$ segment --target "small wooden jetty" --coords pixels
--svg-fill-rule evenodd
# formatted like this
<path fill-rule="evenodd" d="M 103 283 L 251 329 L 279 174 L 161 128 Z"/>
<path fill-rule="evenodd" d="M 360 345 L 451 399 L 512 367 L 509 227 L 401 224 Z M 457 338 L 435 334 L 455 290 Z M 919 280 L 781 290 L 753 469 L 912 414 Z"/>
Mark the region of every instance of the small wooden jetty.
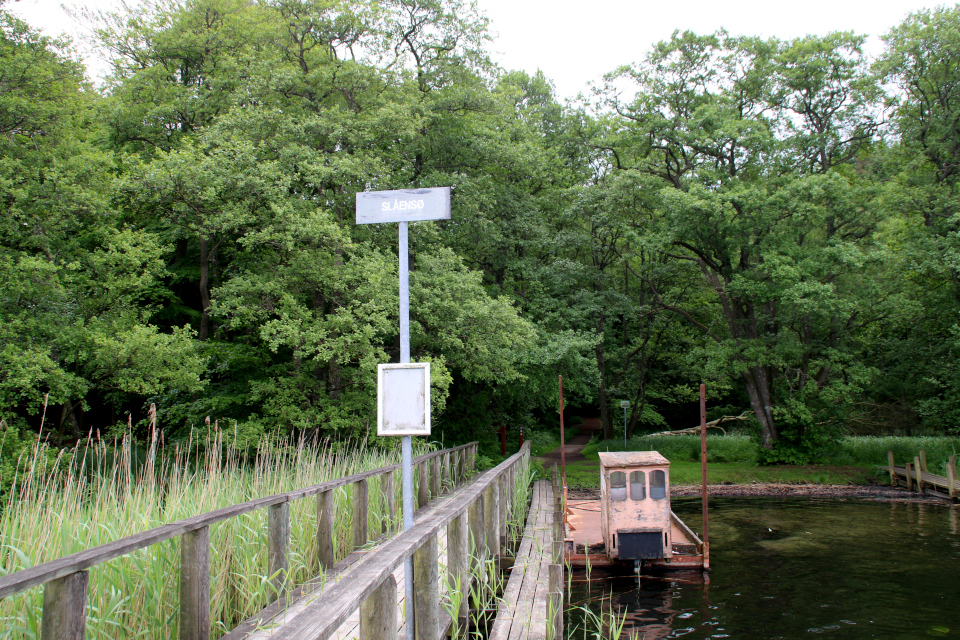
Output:
<path fill-rule="evenodd" d="M 562 547 L 562 506 L 559 500 L 560 491 L 547 480 L 539 480 L 533 486 L 531 504 L 522 539 L 488 640 L 554 640 L 562 637 L 563 582 Z"/>
<path fill-rule="evenodd" d="M 960 483 L 957 476 L 956 455 L 949 455 L 946 467 L 946 477 L 930 473 L 928 469 L 925 451 L 921 450 L 912 462 L 907 462 L 902 466 L 896 466 L 893 451 L 888 451 L 888 469 L 891 485 L 905 487 L 911 491 L 956 500 L 960 499 Z"/>

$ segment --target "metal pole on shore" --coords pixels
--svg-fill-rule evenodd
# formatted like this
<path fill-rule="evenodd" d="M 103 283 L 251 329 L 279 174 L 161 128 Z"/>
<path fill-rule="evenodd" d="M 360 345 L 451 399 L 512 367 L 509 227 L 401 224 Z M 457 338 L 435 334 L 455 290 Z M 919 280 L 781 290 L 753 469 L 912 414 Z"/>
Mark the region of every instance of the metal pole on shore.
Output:
<path fill-rule="evenodd" d="M 706 407 L 705 384 L 700 384 L 701 452 L 702 480 L 702 510 L 703 544 L 704 569 L 709 569 L 709 534 L 708 511 L 707 476 L 707 454 L 706 431 Z"/>
<path fill-rule="evenodd" d="M 409 268 L 408 245 L 408 222 L 399 222 L 399 291 L 400 307 L 399 311 L 400 337 L 400 364 L 410 363 L 409 306 Z M 412 436 L 402 436 L 402 493 L 404 530 L 412 529 L 414 522 L 412 456 Z M 405 600 L 408 613 L 406 627 L 408 640 L 414 640 L 414 618 L 412 611 L 414 600 L 414 581 L 413 560 L 412 556 L 405 560 Z"/>

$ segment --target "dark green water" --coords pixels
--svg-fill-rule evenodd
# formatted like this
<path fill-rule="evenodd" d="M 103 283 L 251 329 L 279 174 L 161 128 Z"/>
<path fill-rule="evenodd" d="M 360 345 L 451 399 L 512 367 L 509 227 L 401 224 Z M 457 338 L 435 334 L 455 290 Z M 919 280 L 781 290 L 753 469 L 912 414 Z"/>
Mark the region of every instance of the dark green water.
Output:
<path fill-rule="evenodd" d="M 960 507 L 950 505 L 802 499 L 740 499 L 711 500 L 711 571 L 707 583 L 697 573 L 643 577 L 638 585 L 636 577 L 601 577 L 595 572 L 588 583 L 582 574 L 574 574 L 566 625 L 569 638 L 595 638 L 596 623 L 578 607 L 608 611 L 625 621 L 623 638 L 714 638 L 767 639 L 960 638 Z M 674 500 L 674 509 L 696 532 L 700 530 L 699 500 Z"/>

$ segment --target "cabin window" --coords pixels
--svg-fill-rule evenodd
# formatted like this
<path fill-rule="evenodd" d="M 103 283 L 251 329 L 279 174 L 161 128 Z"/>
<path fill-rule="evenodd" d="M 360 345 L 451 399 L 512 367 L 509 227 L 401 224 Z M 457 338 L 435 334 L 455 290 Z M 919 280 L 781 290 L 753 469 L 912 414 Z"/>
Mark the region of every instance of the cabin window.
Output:
<path fill-rule="evenodd" d="M 654 470 L 650 472 L 650 497 L 656 500 L 663 499 L 666 497 L 666 473 L 662 470 Z"/>
<path fill-rule="evenodd" d="M 612 472 L 609 477 L 611 501 L 621 501 L 626 500 L 627 491 L 626 484 L 626 474 L 623 472 Z"/>
<path fill-rule="evenodd" d="M 641 471 L 634 471 L 630 473 L 630 495 L 631 499 L 637 501 L 644 500 L 646 497 L 646 481 L 645 472 Z"/>

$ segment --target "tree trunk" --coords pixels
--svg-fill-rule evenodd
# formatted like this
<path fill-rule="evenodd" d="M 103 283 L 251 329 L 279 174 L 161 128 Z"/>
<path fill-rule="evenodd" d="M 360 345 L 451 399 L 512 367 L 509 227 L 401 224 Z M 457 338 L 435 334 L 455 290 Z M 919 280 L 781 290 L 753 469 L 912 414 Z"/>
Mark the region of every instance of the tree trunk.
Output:
<path fill-rule="evenodd" d="M 208 242 L 206 238 L 201 235 L 199 239 L 200 243 L 200 273 L 199 288 L 201 299 L 201 313 L 199 333 L 198 339 L 203 341 L 207 340 L 209 329 L 209 311 L 210 305 L 209 282 L 209 259 L 210 261 Z"/>
<path fill-rule="evenodd" d="M 755 417 L 760 422 L 762 447 L 768 450 L 773 448 L 778 438 L 777 428 L 772 415 L 772 403 L 771 388 L 768 372 L 763 366 L 753 366 L 743 371 L 742 373 Z"/>
<path fill-rule="evenodd" d="M 608 398 L 606 388 L 605 363 L 605 356 L 603 334 L 605 322 L 605 316 L 601 314 L 598 321 L 598 332 L 600 339 L 595 351 L 599 374 L 599 393 L 600 417 L 602 425 L 602 430 L 604 439 L 612 439 L 613 435 L 613 431 L 610 421 L 610 416 Z"/>

